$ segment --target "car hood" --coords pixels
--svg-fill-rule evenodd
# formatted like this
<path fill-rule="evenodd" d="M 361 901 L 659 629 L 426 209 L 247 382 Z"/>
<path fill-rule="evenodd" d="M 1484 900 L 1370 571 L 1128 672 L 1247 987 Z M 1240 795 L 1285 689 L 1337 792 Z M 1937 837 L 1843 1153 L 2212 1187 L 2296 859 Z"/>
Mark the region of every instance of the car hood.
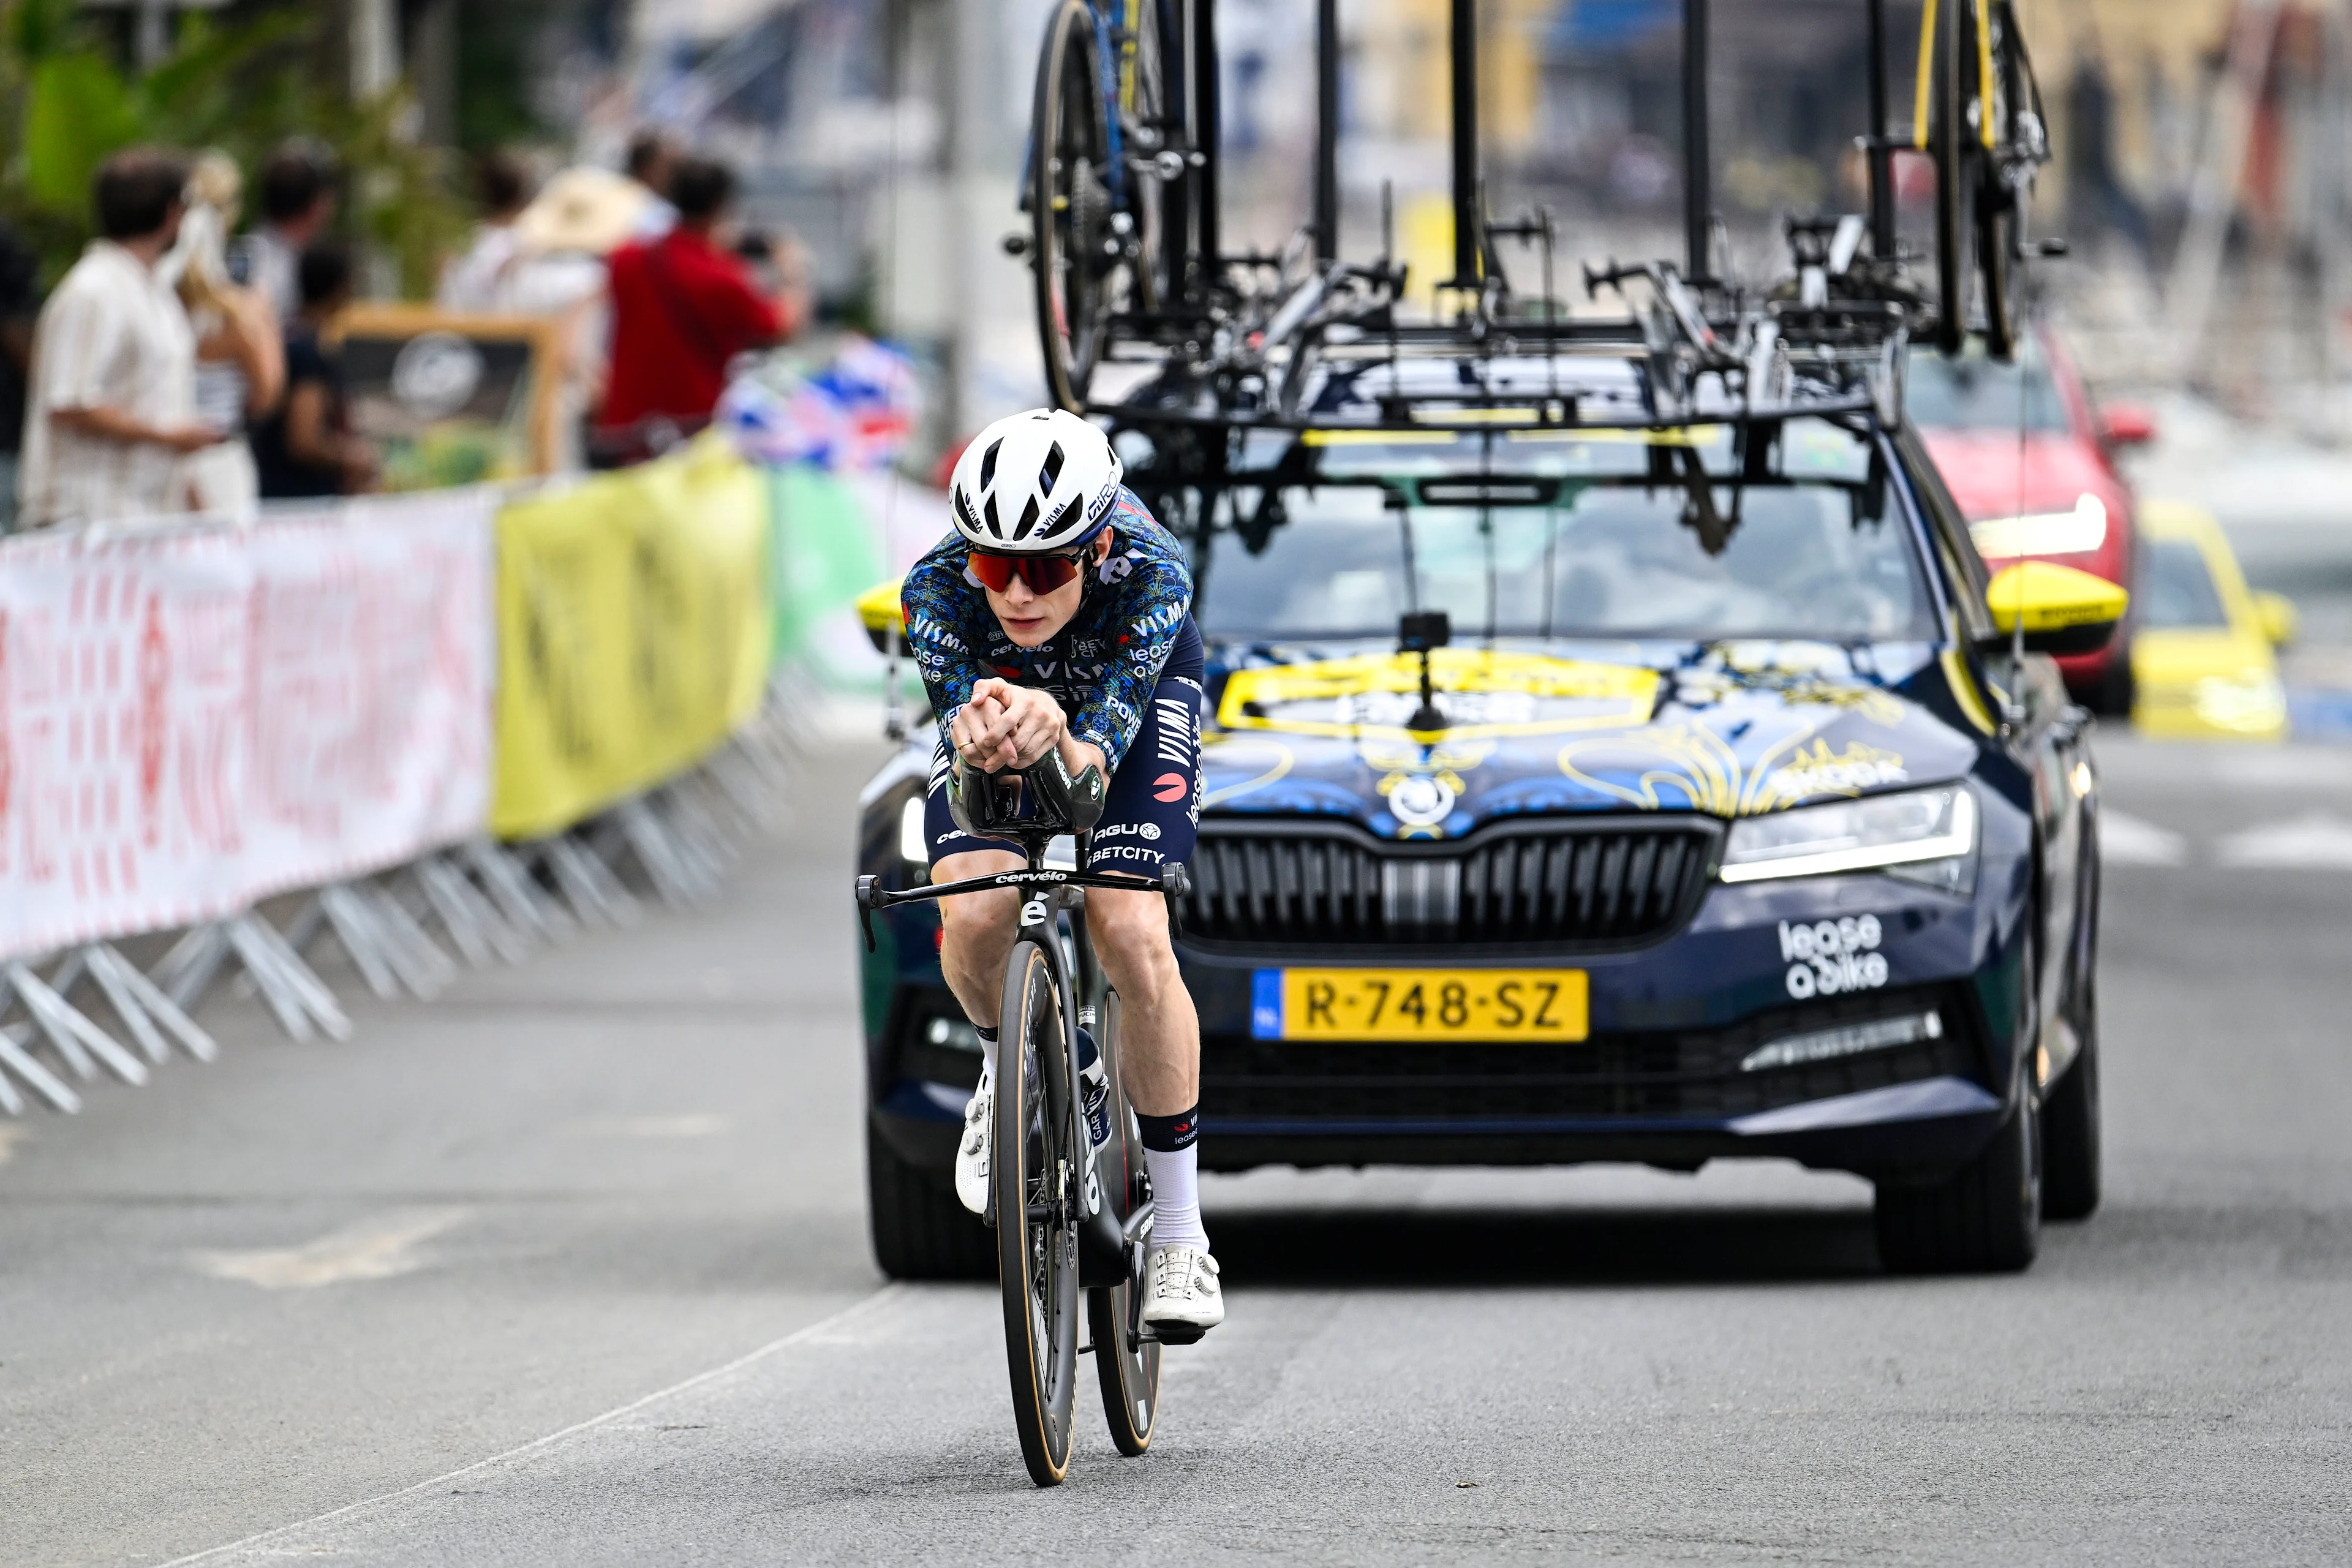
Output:
<path fill-rule="evenodd" d="M 1212 672 L 1216 721 L 1203 732 L 1203 809 L 1213 816 L 1300 815 L 1346 818 L 1386 838 L 1453 838 L 1508 815 L 1589 812 L 1692 812 L 1729 818 L 1967 775 L 1992 726 L 1989 699 L 1957 656 L 1924 644 L 1839 645 L 1778 641 L 1574 645 L 1438 650 L 1431 669 L 1443 731 L 1412 729 L 1420 702 L 1420 658 L 1377 647 L 1215 648 Z"/>
<path fill-rule="evenodd" d="M 2071 510 L 2083 492 L 2095 493 L 2113 513 L 2128 517 L 2130 496 L 2092 447 L 2070 436 L 2030 435 L 2021 442 L 2015 432 L 1923 430 L 1920 434 L 1954 499 L 1969 521 Z"/>

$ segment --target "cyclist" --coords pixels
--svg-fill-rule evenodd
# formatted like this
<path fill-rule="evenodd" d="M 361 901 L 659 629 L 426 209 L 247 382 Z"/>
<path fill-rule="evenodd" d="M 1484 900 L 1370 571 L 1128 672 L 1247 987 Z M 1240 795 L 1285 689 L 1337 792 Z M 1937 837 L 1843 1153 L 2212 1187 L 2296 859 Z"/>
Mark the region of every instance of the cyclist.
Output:
<path fill-rule="evenodd" d="M 901 591 L 907 636 L 940 728 L 925 811 L 935 882 L 1019 870 L 1025 863 L 1016 845 L 965 835 L 950 815 L 947 781 L 955 761 L 986 772 L 1027 766 L 1056 749 L 1072 774 L 1097 764 L 1109 782 L 1105 811 L 1089 841 L 1087 871 L 1148 876 L 1191 857 L 1200 810 L 1199 739 L 1203 659 L 1183 550 L 1121 483 L 1122 465 L 1102 432 L 1067 411 L 1037 409 L 989 425 L 961 455 L 950 482 L 951 531 L 911 569 Z M 1223 1319 L 1219 1277 L 1200 1217 L 1196 1187 L 1200 1026 L 1176 964 L 1161 895 L 1090 889 L 1086 905 L 1090 938 L 1122 1003 L 1122 1072 L 1139 1127 L 1156 1207 L 1141 1317 L 1171 1341 L 1192 1340 Z M 969 1210 L 985 1211 L 1001 986 L 1017 927 L 1019 894 L 1008 889 L 941 900 L 943 973 L 982 1038 L 985 1061 L 957 1152 L 956 1193 Z"/>

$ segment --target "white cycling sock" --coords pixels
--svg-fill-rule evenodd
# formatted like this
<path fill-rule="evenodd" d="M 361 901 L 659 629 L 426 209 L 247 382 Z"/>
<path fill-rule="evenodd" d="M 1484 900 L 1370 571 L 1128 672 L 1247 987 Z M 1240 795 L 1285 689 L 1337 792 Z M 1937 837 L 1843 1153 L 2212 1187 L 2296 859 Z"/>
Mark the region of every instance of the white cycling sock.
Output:
<path fill-rule="evenodd" d="M 997 1031 L 991 1029 L 978 1029 L 983 1057 L 983 1063 L 975 1093 L 988 1093 L 992 1088 L 995 1077 L 998 1048 Z"/>
<path fill-rule="evenodd" d="M 1181 1244 L 1206 1252 L 1210 1245 L 1202 1226 L 1198 1199 L 1197 1147 L 1192 1146 L 1171 1152 L 1148 1149 L 1143 1151 L 1154 1201 L 1151 1244 L 1154 1247 Z"/>

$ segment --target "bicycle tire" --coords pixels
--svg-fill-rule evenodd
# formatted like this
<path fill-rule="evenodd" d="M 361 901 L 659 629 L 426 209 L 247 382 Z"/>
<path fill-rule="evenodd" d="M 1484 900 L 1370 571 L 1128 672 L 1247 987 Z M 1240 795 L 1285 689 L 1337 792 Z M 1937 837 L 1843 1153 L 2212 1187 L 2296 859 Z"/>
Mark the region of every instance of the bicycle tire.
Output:
<path fill-rule="evenodd" d="M 1970 235 L 1974 201 L 1969 129 L 1965 116 L 1965 66 L 1973 30 L 1969 0 L 1930 0 L 1930 12 L 1923 24 L 1933 29 L 1929 50 L 1930 94 L 1929 149 L 1936 174 L 1936 247 L 1938 300 L 1934 345 L 1949 357 L 1961 353 L 1967 340 L 1970 286 L 1976 262 Z"/>
<path fill-rule="evenodd" d="M 2024 324 L 2023 268 L 2024 191 L 2011 186 L 2006 171 L 2023 139 L 2018 119 L 2025 107 L 2025 64 L 2011 7 L 1997 4 L 1983 13 L 1990 30 L 1993 75 L 1984 100 L 1995 122 L 2001 157 L 1978 157 L 1977 263 L 1984 306 L 1987 354 L 2005 363 L 2014 356 Z"/>
<path fill-rule="evenodd" d="M 1079 1303 L 1076 1230 L 1067 1217 L 1079 1143 L 1063 995 L 1053 961 L 1034 938 L 1018 940 L 1009 959 L 1000 1014 L 1000 1039 L 992 1166 L 1000 1278 L 1014 1425 L 1028 1473 L 1039 1487 L 1056 1485 L 1066 1476 L 1071 1453 Z"/>
<path fill-rule="evenodd" d="M 1089 1328 L 1108 1425 L 1115 1446 L 1124 1457 L 1140 1457 L 1150 1447 L 1160 1408 L 1160 1345 L 1155 1341 L 1130 1346 L 1129 1330 L 1139 1326 L 1133 1282 L 1112 1289 L 1097 1289 L 1087 1292 Z M 1097 1157 L 1104 1196 L 1123 1223 L 1149 1194 L 1139 1128 L 1124 1093 L 1120 1045 L 1120 1005 L 1116 992 L 1107 991 L 1097 1014 L 1097 1042 L 1105 1064 L 1110 1106 L 1120 1131 Z"/>
<path fill-rule="evenodd" d="M 1099 43 L 1094 14 L 1087 0 L 1060 0 L 1048 17 L 1034 94 L 1030 168 L 1031 257 L 1039 335 L 1050 399 L 1064 409 L 1080 413 L 1108 323 L 1103 246 L 1109 234 L 1110 191 L 1098 174 L 1108 160 L 1108 132 L 1099 71 Z"/>

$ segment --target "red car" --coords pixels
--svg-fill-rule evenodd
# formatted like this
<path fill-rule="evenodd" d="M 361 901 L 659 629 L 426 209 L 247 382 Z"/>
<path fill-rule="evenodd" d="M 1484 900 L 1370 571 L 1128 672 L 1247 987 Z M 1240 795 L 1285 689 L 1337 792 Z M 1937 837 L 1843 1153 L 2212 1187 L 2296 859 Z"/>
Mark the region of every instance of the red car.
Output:
<path fill-rule="evenodd" d="M 1990 363 L 1977 342 L 1957 361 L 1923 348 L 1913 350 L 1906 405 L 1955 498 L 1968 517 L 1979 552 L 1993 570 L 2027 556 L 2053 560 L 2129 587 L 2135 554 L 2134 497 L 2114 461 L 2116 451 L 2153 438 L 2153 418 L 2145 409 L 2121 403 L 2097 412 L 2062 350 L 2050 334 L 2030 335 L 2013 364 Z M 2103 650 L 2058 659 L 2066 684 L 2077 699 L 2101 713 L 2128 713 L 2131 702 L 2129 620 Z"/>

